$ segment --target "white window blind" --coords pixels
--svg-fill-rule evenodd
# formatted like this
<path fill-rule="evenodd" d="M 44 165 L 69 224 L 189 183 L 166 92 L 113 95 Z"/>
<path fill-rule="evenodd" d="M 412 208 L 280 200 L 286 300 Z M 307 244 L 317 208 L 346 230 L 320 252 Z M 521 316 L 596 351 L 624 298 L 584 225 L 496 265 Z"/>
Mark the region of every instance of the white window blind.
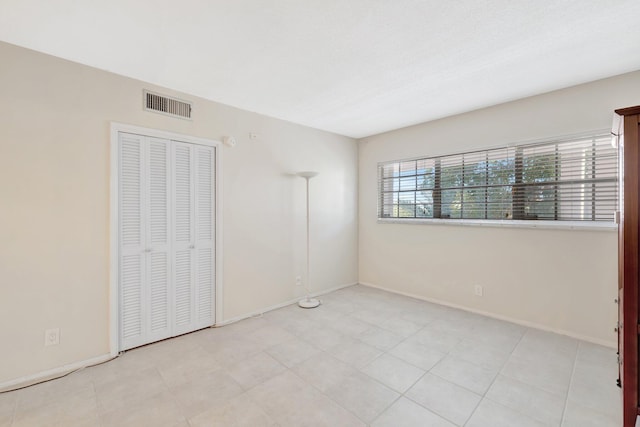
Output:
<path fill-rule="evenodd" d="M 618 173 L 617 150 L 610 145 L 610 134 L 484 150 L 441 156 L 381 163 L 378 168 L 379 184 L 378 218 L 415 218 L 521 220 L 576 221 L 612 221 L 618 198 Z"/>

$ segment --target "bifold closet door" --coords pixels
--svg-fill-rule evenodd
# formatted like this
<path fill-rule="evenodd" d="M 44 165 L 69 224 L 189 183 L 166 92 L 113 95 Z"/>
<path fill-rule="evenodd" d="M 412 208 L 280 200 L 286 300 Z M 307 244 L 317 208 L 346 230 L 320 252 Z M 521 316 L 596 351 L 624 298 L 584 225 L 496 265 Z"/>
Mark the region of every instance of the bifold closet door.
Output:
<path fill-rule="evenodd" d="M 120 316 L 120 351 L 213 325 L 215 318 L 215 198 L 215 148 L 134 134 L 120 133 L 118 142 L 119 180 L 119 294 Z"/>
<path fill-rule="evenodd" d="M 215 321 L 214 311 L 215 293 L 215 238 L 216 226 L 215 222 L 216 214 L 215 173 L 216 155 L 214 147 L 200 146 L 195 146 L 195 167 L 196 171 L 195 188 L 195 207 L 196 213 L 195 236 L 195 290 L 196 294 L 195 317 L 195 327 L 200 328 L 212 325 Z"/>
<path fill-rule="evenodd" d="M 171 308 L 170 291 L 171 258 L 170 247 L 170 217 L 169 213 L 170 195 L 170 141 L 156 138 L 148 138 L 147 146 L 146 167 L 147 172 L 146 193 L 147 199 L 145 215 L 147 219 L 146 224 L 147 245 L 146 252 L 148 294 L 146 302 L 148 308 L 145 322 L 147 329 L 146 343 L 156 341 L 170 337 L 172 333 L 170 321 Z"/>
<path fill-rule="evenodd" d="M 174 165 L 174 194 L 176 195 L 174 209 L 174 247 L 175 267 L 174 271 L 175 309 L 174 325 L 176 335 L 211 325 L 214 321 L 215 259 L 215 153 L 214 148 L 172 141 Z"/>
<path fill-rule="evenodd" d="M 169 248 L 169 171 L 170 161 L 169 141 L 137 135 L 121 133 L 119 139 L 120 186 L 119 191 L 120 222 L 119 226 L 120 242 L 120 333 L 122 350 L 166 338 L 171 335 L 170 314 L 170 268 L 171 262 Z"/>

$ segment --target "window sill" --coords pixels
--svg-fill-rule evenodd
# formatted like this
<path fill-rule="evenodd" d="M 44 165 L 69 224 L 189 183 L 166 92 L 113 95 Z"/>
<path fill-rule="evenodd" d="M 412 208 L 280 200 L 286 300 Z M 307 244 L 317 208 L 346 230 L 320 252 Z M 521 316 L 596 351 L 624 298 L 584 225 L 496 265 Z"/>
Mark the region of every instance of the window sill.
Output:
<path fill-rule="evenodd" d="M 618 225 L 613 222 L 592 222 L 570 221 L 552 221 L 530 220 L 513 221 L 499 220 L 448 219 L 437 219 L 391 218 L 378 218 L 377 222 L 381 224 L 391 223 L 396 224 L 434 225 L 455 226 L 468 226 L 491 227 L 516 228 L 543 229 L 575 230 L 596 231 L 617 231 Z"/>

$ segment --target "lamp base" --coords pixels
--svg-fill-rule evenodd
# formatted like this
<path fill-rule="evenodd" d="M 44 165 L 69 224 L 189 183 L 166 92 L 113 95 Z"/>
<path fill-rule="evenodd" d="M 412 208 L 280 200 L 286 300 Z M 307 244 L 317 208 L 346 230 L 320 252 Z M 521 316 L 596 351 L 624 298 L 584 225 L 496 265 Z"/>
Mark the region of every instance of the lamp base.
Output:
<path fill-rule="evenodd" d="M 305 309 L 315 308 L 319 306 L 321 302 L 317 299 L 313 298 L 306 298 L 304 299 L 299 301 L 298 304 L 301 308 L 307 308 Z"/>

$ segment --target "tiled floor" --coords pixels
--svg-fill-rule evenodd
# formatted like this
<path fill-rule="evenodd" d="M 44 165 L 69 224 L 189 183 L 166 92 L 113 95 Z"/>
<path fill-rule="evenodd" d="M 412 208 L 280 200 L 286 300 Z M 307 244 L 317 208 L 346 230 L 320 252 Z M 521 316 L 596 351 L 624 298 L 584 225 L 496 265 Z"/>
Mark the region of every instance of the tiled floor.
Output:
<path fill-rule="evenodd" d="M 615 350 L 360 286 L 354 286 L 323 296 L 323 305 L 310 311 L 291 306 L 221 328 L 208 329 L 127 352 L 116 360 L 71 374 L 63 378 L 10 393 L 0 394 L 0 426 L 151 426 L 155 427 L 218 426 L 343 426 L 524 427 L 533 426 L 596 427 L 620 427 L 620 395 L 615 383 L 616 373 Z"/>

